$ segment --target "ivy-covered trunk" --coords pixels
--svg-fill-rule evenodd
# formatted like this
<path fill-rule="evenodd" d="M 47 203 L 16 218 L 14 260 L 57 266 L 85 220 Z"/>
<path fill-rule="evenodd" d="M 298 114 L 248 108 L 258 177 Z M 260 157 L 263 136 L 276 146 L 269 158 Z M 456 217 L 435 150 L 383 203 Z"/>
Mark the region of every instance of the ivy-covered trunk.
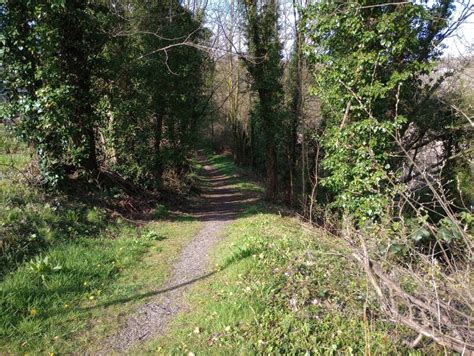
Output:
<path fill-rule="evenodd" d="M 432 70 L 433 62 L 440 54 L 437 48 L 453 8 L 453 0 L 434 1 L 430 6 L 414 3 L 388 3 L 374 6 L 372 1 L 348 1 L 341 4 L 326 0 L 308 7 L 305 12 L 305 25 L 308 42 L 307 50 L 309 62 L 319 68 L 314 74 L 315 91 L 321 100 L 324 125 L 322 144 L 325 154 L 323 161 L 325 173 L 321 183 L 335 194 L 333 206 L 356 217 L 356 221 L 361 225 L 393 214 L 391 203 L 396 197 L 405 157 L 399 143 L 409 127 L 421 132 L 429 130 L 437 131 L 445 126 L 443 115 L 434 114 L 427 105 L 432 93 L 433 81 L 422 82 L 421 78 Z"/>
<path fill-rule="evenodd" d="M 63 81 L 72 88 L 72 104 L 76 107 L 72 112 L 74 116 L 69 118 L 73 123 L 72 140 L 74 144 L 74 149 L 79 152 L 77 160 L 78 166 L 90 172 L 96 171 L 98 168 L 94 127 L 95 119 L 93 96 L 91 82 L 92 63 L 88 56 L 97 55 L 94 50 L 98 43 L 93 43 L 86 32 L 90 23 L 85 1 L 71 0 L 66 3 L 66 11 L 58 14 L 59 49 Z"/>
<path fill-rule="evenodd" d="M 281 124 L 281 106 L 283 94 L 283 90 L 281 81 L 283 73 L 281 62 L 281 46 L 278 35 L 277 3 L 273 0 L 269 0 L 259 4 L 256 0 L 244 2 L 247 21 L 247 38 L 251 59 L 243 58 L 252 79 L 252 89 L 258 94 L 258 101 L 255 113 L 255 122 L 251 122 L 253 152 L 261 142 L 255 142 L 258 138 L 255 128 L 258 127 L 263 131 L 259 133 L 263 141 L 265 155 L 266 187 L 266 195 L 268 199 L 273 200 L 277 198 L 278 192 L 278 162 L 276 136 Z"/>
<path fill-rule="evenodd" d="M 161 143 L 163 136 L 163 126 L 164 112 L 158 112 L 155 116 L 154 142 L 154 150 L 155 148 L 154 157 L 155 165 L 154 169 L 155 177 L 157 180 L 157 186 L 161 185 L 162 178 L 164 170 L 163 160 L 161 147 Z"/>
<path fill-rule="evenodd" d="M 267 199 L 271 200 L 275 200 L 277 198 L 278 190 L 278 179 L 277 156 L 277 152 L 276 147 L 273 136 L 269 135 L 267 138 L 266 149 L 266 170 L 267 178 L 266 195 Z"/>

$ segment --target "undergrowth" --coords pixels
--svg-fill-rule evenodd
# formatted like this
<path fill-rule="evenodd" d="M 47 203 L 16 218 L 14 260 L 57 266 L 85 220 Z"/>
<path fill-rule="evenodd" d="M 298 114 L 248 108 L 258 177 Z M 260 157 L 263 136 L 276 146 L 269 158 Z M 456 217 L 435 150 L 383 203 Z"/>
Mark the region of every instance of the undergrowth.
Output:
<path fill-rule="evenodd" d="M 0 125 L 0 191 L 0 277 L 9 271 L 15 270 L 17 266 L 34 255 L 59 243 L 83 237 L 91 237 L 100 236 L 106 226 L 113 224 L 107 217 L 105 210 L 101 207 L 87 202 L 82 202 L 60 194 L 48 195 L 46 191 L 32 185 L 28 184 L 25 169 L 32 159 L 30 150 L 24 145 L 17 141 L 4 126 Z"/>
<path fill-rule="evenodd" d="M 199 228 L 199 223 L 190 219 L 179 219 L 175 221 L 164 221 L 153 223 L 139 229 L 133 226 L 122 224 L 106 229 L 100 238 L 81 237 L 59 243 L 7 275 L 0 283 L 0 353 L 49 352 L 71 352 L 86 348 L 92 348 L 121 323 L 123 316 L 130 312 L 146 299 L 153 296 L 153 292 L 165 279 L 174 259 Z"/>
<path fill-rule="evenodd" d="M 156 206 L 149 222 L 138 226 L 130 223 L 124 218 L 111 216 L 104 206 L 94 201 L 60 193 L 48 194 L 40 188 L 27 184 L 24 176 L 26 167 L 31 160 L 29 149 L 17 141 L 0 124 L 0 354 L 17 354 L 68 353 L 95 348 L 113 330 L 119 327 L 124 316 L 153 295 L 153 291 L 165 280 L 174 260 L 199 227 L 199 223 L 188 216 L 174 216 L 161 204 Z M 109 201 L 127 201 L 115 196 L 120 192 L 96 190 L 97 198 Z"/>

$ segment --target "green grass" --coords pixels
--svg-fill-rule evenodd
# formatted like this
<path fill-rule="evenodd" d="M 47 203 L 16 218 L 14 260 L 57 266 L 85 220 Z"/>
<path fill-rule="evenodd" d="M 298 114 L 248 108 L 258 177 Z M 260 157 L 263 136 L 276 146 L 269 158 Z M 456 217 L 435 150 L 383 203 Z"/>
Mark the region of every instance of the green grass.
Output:
<path fill-rule="evenodd" d="M 154 295 L 153 291 L 165 280 L 174 260 L 189 240 L 199 229 L 200 223 L 188 216 L 172 216 L 165 206 L 157 205 L 153 215 L 156 220 L 138 228 L 121 219 L 111 219 L 104 208 L 64 195 L 48 195 L 43 191 L 22 181 L 22 171 L 32 159 L 27 147 L 18 142 L 0 124 L 0 259 L 0 354 L 51 353 L 68 353 L 80 350 L 94 350 L 107 334 L 120 326 L 125 316 Z"/>
<path fill-rule="evenodd" d="M 5 126 L 0 125 L 0 276 L 10 269 L 15 268 L 16 263 L 45 246 L 51 237 L 52 225 L 49 220 L 43 221 L 41 216 L 44 211 L 45 216 L 51 217 L 51 206 L 44 201 L 39 193 L 19 182 L 23 179 L 22 171 L 31 159 L 29 151 L 26 146 L 20 143 Z"/>
<path fill-rule="evenodd" d="M 346 256 L 346 252 L 322 234 L 316 238 L 303 231 L 299 222 L 294 219 L 267 212 L 259 206 L 251 208 L 228 229 L 226 237 L 213 254 L 213 263 L 219 272 L 197 286 L 190 294 L 187 301 L 192 312 L 184 314 L 175 320 L 168 335 L 141 347 L 139 351 L 179 354 L 192 352 L 198 354 L 304 354 L 308 352 L 316 354 L 360 354 L 369 351 L 376 354 L 408 352 L 401 344 L 395 328 L 378 320 L 376 316 L 375 302 L 368 296 L 364 277 Z M 367 308 L 364 316 L 364 304 Z"/>
<path fill-rule="evenodd" d="M 57 350 L 62 341 L 69 339 L 72 334 L 85 326 L 85 316 L 90 313 L 85 308 L 96 299 L 100 300 L 110 293 L 111 282 L 122 269 L 129 268 L 146 250 L 148 243 L 137 239 L 120 238 L 116 240 L 102 239 L 79 239 L 74 242 L 65 243 L 49 250 L 47 255 L 54 266 L 58 265 L 62 268 L 57 271 L 51 271 L 42 275 L 36 272 L 26 263 L 5 278 L 0 285 L 1 296 L 0 335 L 0 351 L 9 353 L 32 352 L 51 352 Z"/>
<path fill-rule="evenodd" d="M 174 261 L 178 256 L 182 249 L 198 231 L 200 227 L 199 222 L 188 217 L 184 219 L 176 219 L 176 221 L 167 221 L 155 222 L 148 226 L 147 231 L 142 237 L 150 242 L 151 246 L 142 257 L 140 261 L 130 268 L 123 271 L 117 280 L 111 287 L 111 293 L 102 301 L 98 304 L 91 317 L 88 318 L 87 332 L 83 332 L 80 336 L 75 338 L 76 346 L 80 345 L 92 352 L 101 344 L 104 336 L 117 329 L 136 308 L 155 295 L 154 291 L 163 283 L 171 271 Z"/>
<path fill-rule="evenodd" d="M 224 175 L 230 178 L 230 187 L 235 189 L 258 192 L 264 192 L 264 188 L 255 182 L 249 180 L 244 177 L 245 175 L 243 170 L 238 168 L 235 164 L 231 156 L 227 155 L 213 154 L 209 154 L 208 157 L 210 163 L 213 167 L 217 169 Z"/>
<path fill-rule="evenodd" d="M 156 289 L 166 279 L 174 260 L 201 225 L 188 216 L 173 217 L 165 206 L 158 205 L 154 213 L 155 221 L 138 228 L 120 220 L 111 220 L 101 208 L 60 198 L 51 199 L 39 191 L 7 178 L 0 186 L 0 232 L 2 239 L 3 278 L 0 282 L 0 354 L 72 353 L 82 350 L 92 353 L 98 350 L 105 337 L 118 328 L 136 308 L 153 296 Z M 213 253 L 212 264 L 218 273 L 198 283 L 188 296 L 189 312 L 178 316 L 166 337 L 142 344 L 136 352 L 216 354 L 321 353 L 362 353 L 368 350 L 375 353 L 403 353 L 407 351 L 397 343 L 399 330 L 379 321 L 374 303 L 367 294 L 363 275 L 345 257 L 346 252 L 322 234 L 316 238 L 302 231 L 300 223 L 292 218 L 282 217 L 259 205 L 250 207 L 242 217 L 229 227 L 225 237 Z M 215 155 L 209 159 L 224 174 L 233 178 L 232 184 L 241 189 L 258 190 L 259 186 L 240 178 L 230 157 Z M 32 255 L 38 258 L 29 263 Z"/>
<path fill-rule="evenodd" d="M 8 129 L 4 125 L 0 124 L 0 174 L 4 174 L 12 170 L 21 169 L 25 167 L 31 160 L 29 151 L 24 144 L 18 141 Z M 5 176 L 0 175 L 5 180 Z"/>
<path fill-rule="evenodd" d="M 33 269 L 30 263 L 24 263 L 16 270 L 8 274 L 0 285 L 0 353 L 49 352 L 70 352 L 87 347 L 92 349 L 101 339 L 122 322 L 122 317 L 153 295 L 152 291 L 163 282 L 172 264 L 172 260 L 177 257 L 181 249 L 196 232 L 200 223 L 193 221 L 163 221 L 153 223 L 142 229 L 124 225 L 119 225 L 105 231 L 103 238 L 79 238 L 59 244 L 48 250 L 42 257 L 48 256 L 50 268 L 43 268 L 44 272 Z M 54 270 L 54 266 L 61 266 L 58 270 Z"/>

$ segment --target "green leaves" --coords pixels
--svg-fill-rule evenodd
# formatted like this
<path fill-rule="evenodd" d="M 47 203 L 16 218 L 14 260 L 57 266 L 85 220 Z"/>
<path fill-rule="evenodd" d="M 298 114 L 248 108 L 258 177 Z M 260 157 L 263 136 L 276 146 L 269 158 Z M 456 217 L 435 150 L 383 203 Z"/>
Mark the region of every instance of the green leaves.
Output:
<path fill-rule="evenodd" d="M 279 135 L 284 130 L 282 101 L 284 100 L 282 83 L 283 69 L 281 61 L 282 49 L 278 34 L 278 14 L 277 7 L 269 4 L 260 8 L 256 2 L 242 2 L 247 15 L 246 32 L 250 56 L 254 58 L 265 58 L 261 60 L 244 60 L 247 69 L 252 79 L 251 87 L 258 96 L 258 100 L 251 111 L 250 130 L 252 151 L 260 153 L 254 155 L 262 162 L 253 165 L 259 168 L 265 167 L 267 184 L 266 191 L 267 197 L 271 200 L 276 198 L 278 187 L 278 174 L 277 170 L 278 160 L 278 145 Z"/>
<path fill-rule="evenodd" d="M 22 137 L 35 147 L 40 159 L 40 165 L 45 183 L 53 186 L 59 183 L 65 173 L 63 166 L 73 166 L 77 169 L 93 170 L 98 165 L 95 161 L 95 139 L 93 131 L 97 118 L 94 114 L 94 93 L 91 86 L 92 77 L 104 36 L 98 29 L 98 14 L 102 9 L 93 5 L 81 2 L 67 2 L 63 0 L 57 0 L 50 2 L 7 2 L 5 22 L 5 41 L 7 52 L 5 63 L 4 79 L 7 84 L 8 98 L 8 118 L 17 123 L 18 130 Z"/>
<path fill-rule="evenodd" d="M 106 139 L 104 150 L 109 157 L 115 157 L 108 162 L 122 175 L 147 188 L 162 187 L 162 178 L 166 171 L 180 172 L 184 172 L 188 163 L 188 153 L 198 140 L 200 131 L 207 113 L 209 100 L 206 95 L 208 70 L 211 64 L 206 53 L 196 48 L 179 44 L 186 38 L 188 42 L 200 43 L 205 40 L 208 33 L 201 25 L 200 20 L 176 1 L 163 1 L 155 2 L 151 5 L 136 0 L 133 4 L 133 11 L 126 7 L 120 9 L 120 16 L 114 18 L 113 31 L 133 33 L 133 36 L 121 36 L 109 38 L 105 46 L 104 53 L 103 82 L 97 82 L 97 89 L 105 94 L 100 100 L 97 110 L 101 118 L 100 132 Z M 170 45 L 177 45 L 165 52 L 159 49 Z M 157 36 L 149 35 L 156 32 Z"/>
<path fill-rule="evenodd" d="M 28 263 L 29 267 L 36 275 L 40 276 L 43 283 L 46 283 L 46 277 L 52 273 L 60 271 L 63 268 L 59 265 L 54 266 L 50 261 L 48 256 L 44 256 L 38 255 Z"/>
<path fill-rule="evenodd" d="M 147 185 L 159 185 L 163 172 L 167 169 L 183 170 L 188 152 L 196 141 L 203 116 L 207 114 L 209 101 L 204 89 L 209 60 L 205 53 L 190 46 L 178 45 L 185 38 L 189 42 L 205 41 L 209 33 L 201 27 L 200 20 L 177 1 L 156 2 L 151 6 L 139 1 L 128 3 L 117 2 L 113 10 L 100 2 L 55 0 L 47 2 L 10 1 L 0 10 L 5 10 L 5 22 L 0 24 L 5 35 L 5 59 L 2 75 L 8 94 L 8 101 L 2 109 L 9 120 L 16 123 L 20 135 L 36 149 L 44 182 L 51 186 L 57 186 L 66 175 L 73 172 L 93 178 L 102 158 L 128 178 Z M 114 36 L 118 33 L 131 32 L 134 36 Z M 165 52 L 159 49 L 172 44 L 177 44 Z M 157 31 L 158 36 L 149 35 Z M 169 21 L 170 12 L 174 14 Z"/>
<path fill-rule="evenodd" d="M 402 161 L 396 158 L 397 145 L 394 137 L 415 118 L 410 116 L 409 101 L 421 90 L 418 78 L 432 67 L 431 59 L 436 53 L 423 41 L 432 13 L 423 5 L 408 3 L 400 6 L 391 4 L 374 7 L 367 2 L 351 1 L 341 3 L 330 1 L 322 1 L 308 7 L 304 13 L 303 20 L 308 44 L 305 49 L 310 63 L 314 68 L 314 93 L 320 97 L 325 129 L 322 140 L 322 145 L 325 151 L 323 163 L 324 173 L 322 184 L 335 192 L 334 206 L 356 216 L 361 222 L 378 219 L 389 212 L 390 202 L 397 194 L 396 180 L 402 168 Z"/>

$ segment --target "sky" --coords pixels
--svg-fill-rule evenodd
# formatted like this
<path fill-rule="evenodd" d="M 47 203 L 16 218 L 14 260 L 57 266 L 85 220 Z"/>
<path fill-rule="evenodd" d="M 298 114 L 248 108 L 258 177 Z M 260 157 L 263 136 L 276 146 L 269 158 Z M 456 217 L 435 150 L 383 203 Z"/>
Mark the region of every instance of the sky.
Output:
<path fill-rule="evenodd" d="M 455 33 L 444 41 L 444 43 L 447 47 L 444 51 L 444 57 L 458 57 L 470 54 L 474 55 L 474 14 L 473 14 L 461 25 Z M 219 14 L 218 17 L 222 17 L 222 12 L 229 12 L 229 5 L 232 3 L 236 3 L 240 0 L 186 0 L 184 1 L 201 3 L 207 5 L 208 9 L 212 9 L 215 13 Z M 278 0 L 281 7 L 281 13 L 285 13 L 286 17 L 281 20 L 292 28 L 293 26 L 294 18 L 292 10 L 293 0 Z M 456 21 L 459 17 L 461 13 L 461 9 L 467 6 L 471 6 L 471 12 L 474 13 L 474 4 L 474 0 L 456 0 L 456 10 L 453 16 L 453 21 Z M 289 33 L 289 38 L 283 33 L 283 40 L 285 43 L 285 51 L 290 51 L 292 47 L 292 35 Z M 425 2 L 425 0 L 414 0 L 416 3 Z M 432 5 L 434 0 L 428 0 L 428 5 Z M 318 0 L 304 0 L 304 2 L 312 2 Z M 286 8 L 287 11 L 282 10 Z M 300 0 L 297 1 L 299 4 Z"/>
<path fill-rule="evenodd" d="M 474 52 L 474 15 L 471 15 L 461 26 L 455 34 L 446 40 L 444 44 L 448 46 L 445 52 L 445 56 L 452 57 L 456 57 L 465 55 L 469 53 L 470 50 L 472 55 Z M 459 16 L 460 10 L 460 6 L 458 5 L 454 18 L 455 19 Z"/>

